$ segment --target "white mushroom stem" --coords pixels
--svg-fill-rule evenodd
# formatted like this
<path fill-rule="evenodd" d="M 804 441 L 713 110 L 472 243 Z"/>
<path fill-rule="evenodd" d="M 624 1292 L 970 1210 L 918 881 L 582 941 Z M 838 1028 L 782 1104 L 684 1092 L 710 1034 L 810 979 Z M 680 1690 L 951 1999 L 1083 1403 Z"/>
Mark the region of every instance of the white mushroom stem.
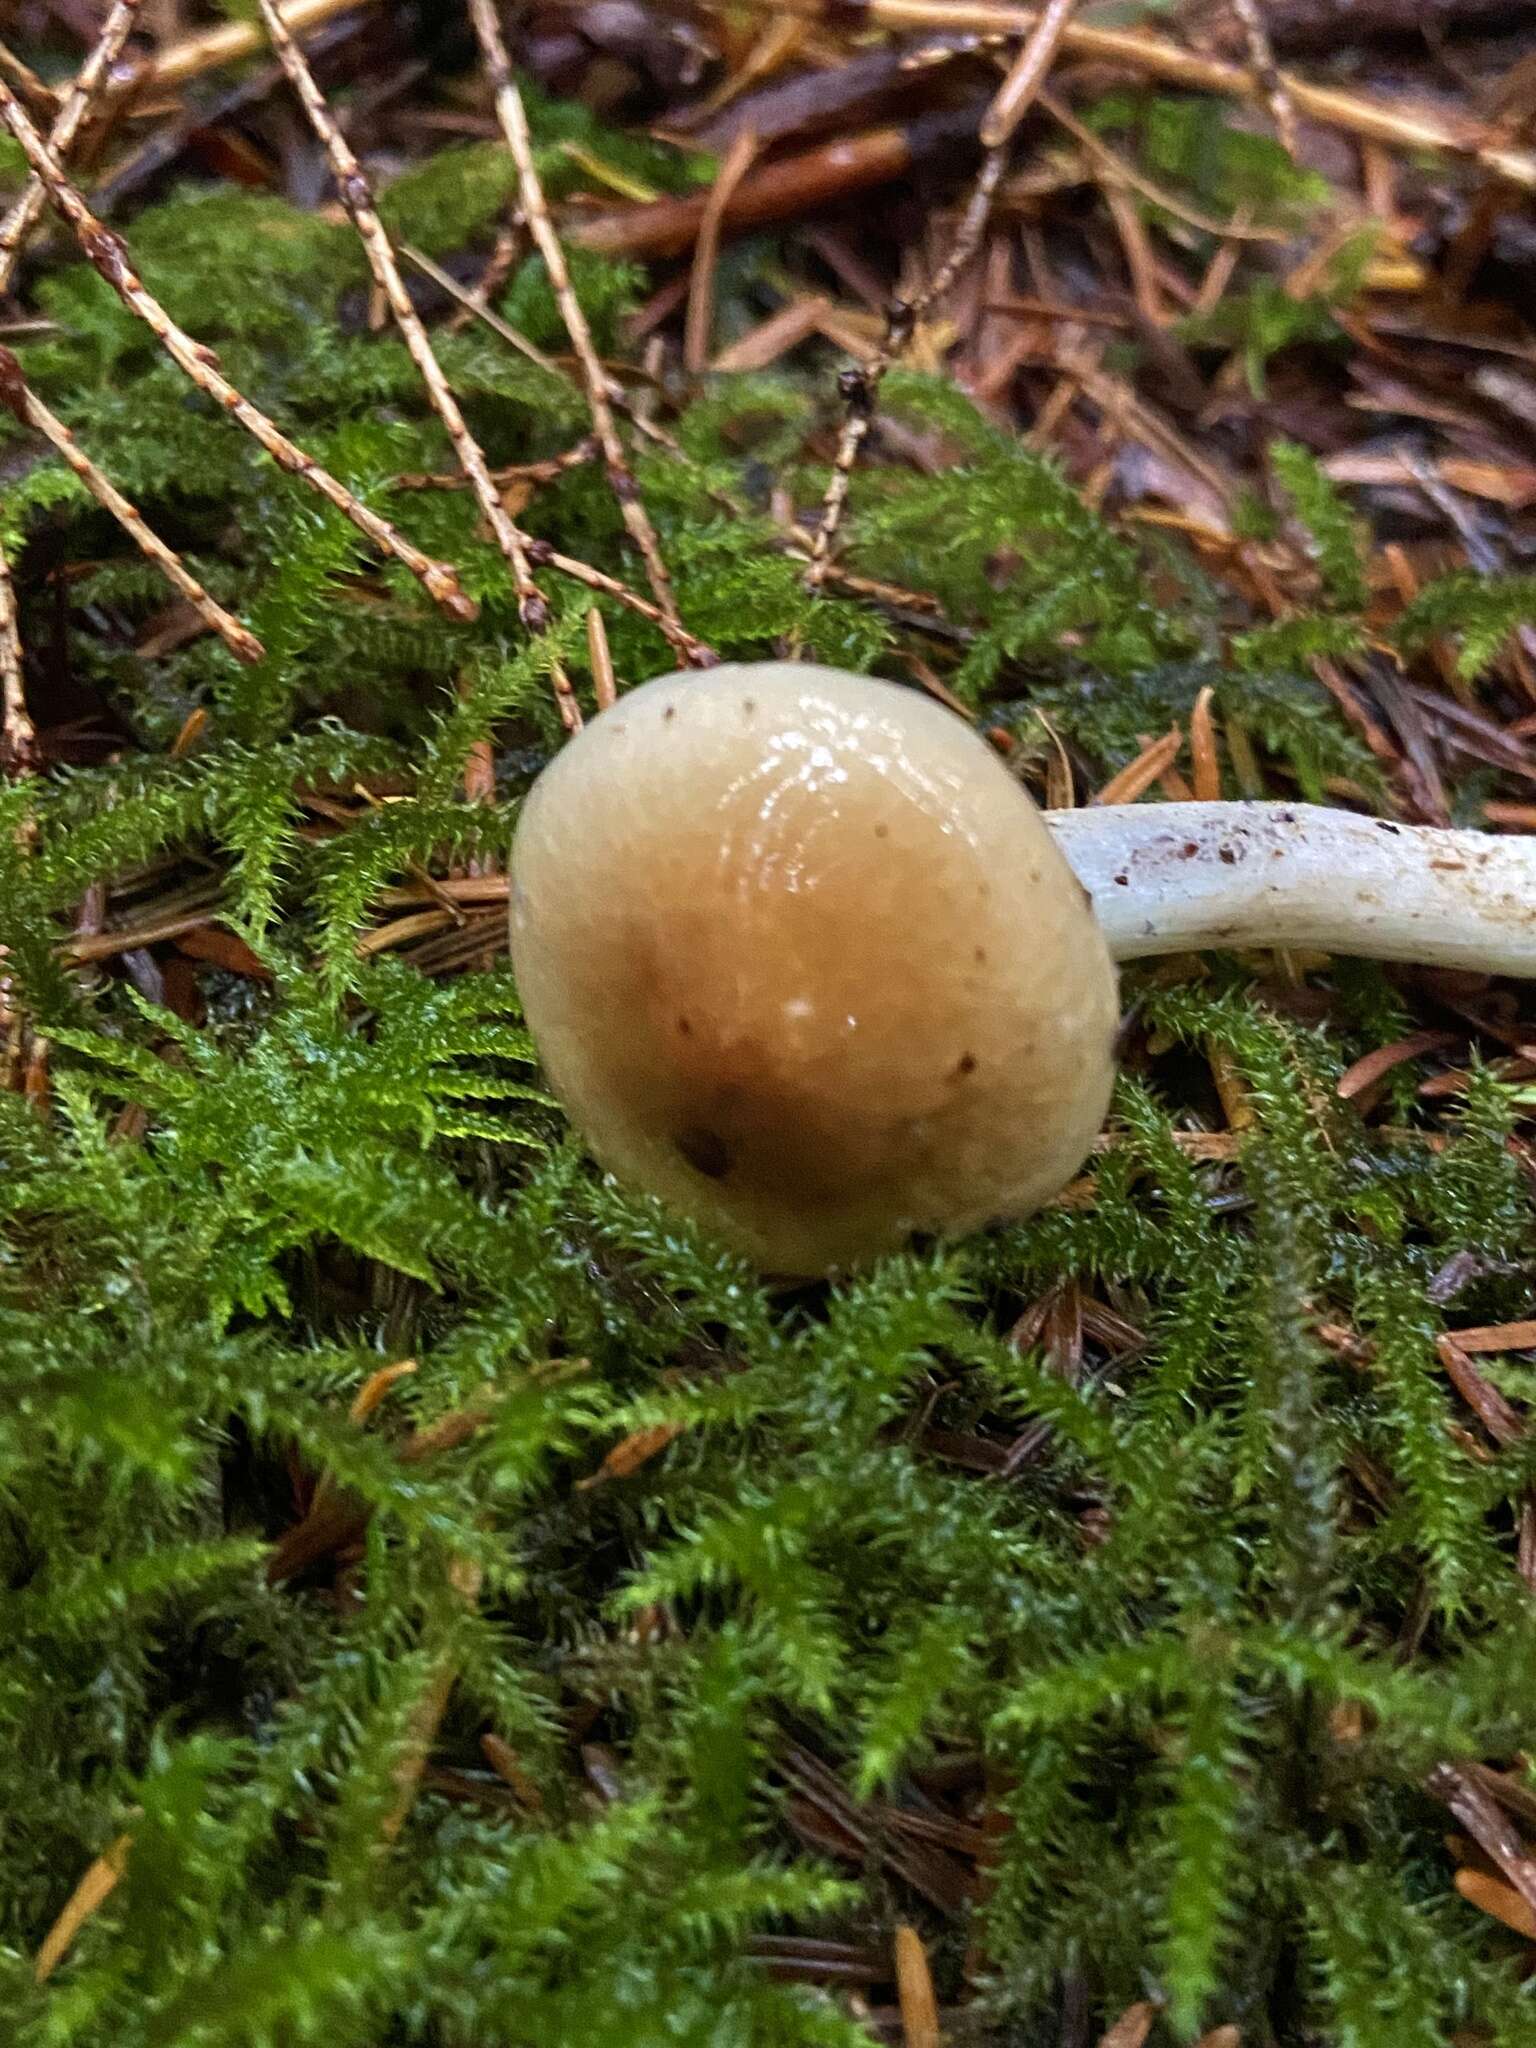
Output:
<path fill-rule="evenodd" d="M 1206 802 L 1092 807 L 1044 814 L 1057 842 L 1088 892 L 1116 959 L 1212 947 L 1291 947 L 1520 976 L 1536 976 L 1536 839 L 1402 825 L 1320 806 L 1260 802 Z"/>

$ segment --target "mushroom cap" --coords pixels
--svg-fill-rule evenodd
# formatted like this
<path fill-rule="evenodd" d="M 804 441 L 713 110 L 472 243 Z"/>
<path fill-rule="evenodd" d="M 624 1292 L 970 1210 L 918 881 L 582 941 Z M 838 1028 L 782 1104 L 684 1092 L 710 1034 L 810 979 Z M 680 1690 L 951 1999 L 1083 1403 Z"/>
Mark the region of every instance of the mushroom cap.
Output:
<path fill-rule="evenodd" d="M 770 662 L 667 676 L 630 692 L 570 742 L 538 780 L 521 813 L 513 855 L 510 940 L 523 1007 L 550 1082 L 599 1162 L 621 1180 L 649 1191 L 775 1273 L 810 1275 L 848 1268 L 901 1245 L 913 1232 L 955 1234 L 1039 1208 L 1073 1176 L 1100 1126 L 1112 1088 L 1117 978 L 1087 896 L 1028 797 L 984 740 L 936 702 L 904 687 L 802 663 Z"/>

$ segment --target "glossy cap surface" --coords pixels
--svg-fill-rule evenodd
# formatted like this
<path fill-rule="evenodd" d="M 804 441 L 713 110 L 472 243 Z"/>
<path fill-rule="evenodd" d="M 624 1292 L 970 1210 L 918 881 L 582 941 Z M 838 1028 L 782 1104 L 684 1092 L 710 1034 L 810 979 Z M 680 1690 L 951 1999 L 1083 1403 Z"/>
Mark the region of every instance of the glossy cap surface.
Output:
<path fill-rule="evenodd" d="M 524 1009 L 551 1083 L 601 1165 L 692 1217 L 772 1272 L 803 1275 L 845 1269 L 901 1245 L 913 1232 L 957 1233 L 1034 1210 L 1066 1184 L 1086 1154 L 1108 1105 L 1117 1019 L 1116 976 L 1087 898 L 1026 795 L 987 744 L 937 702 L 899 686 L 800 663 L 764 663 L 665 677 L 629 693 L 567 746 L 536 783 L 519 820 L 513 860 L 511 947 Z"/>

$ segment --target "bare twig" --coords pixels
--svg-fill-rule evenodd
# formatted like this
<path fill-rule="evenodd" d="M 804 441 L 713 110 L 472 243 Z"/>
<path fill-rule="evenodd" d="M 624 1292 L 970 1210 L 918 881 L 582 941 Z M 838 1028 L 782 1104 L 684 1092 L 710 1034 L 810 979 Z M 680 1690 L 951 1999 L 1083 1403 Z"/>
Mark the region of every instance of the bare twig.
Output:
<path fill-rule="evenodd" d="M 461 588 L 454 567 L 427 557 L 291 440 L 223 375 L 214 352 L 179 327 L 134 271 L 125 240 L 99 220 L 66 176 L 12 90 L 0 79 L 0 115 L 47 189 L 51 203 L 72 229 L 84 254 L 128 307 L 147 326 L 194 385 L 226 410 L 284 470 L 301 478 L 342 513 L 382 551 L 402 563 L 450 615 L 467 621 L 478 609 Z"/>
<path fill-rule="evenodd" d="M 26 704 L 23 676 L 23 653 L 18 626 L 14 587 L 7 556 L 0 547 L 0 775 L 17 776 L 29 773 L 37 766 L 36 733 Z"/>
<path fill-rule="evenodd" d="M 603 452 L 608 477 L 626 528 L 640 555 L 667 634 L 686 662 L 707 663 L 710 652 L 684 631 L 656 532 L 640 497 L 610 401 L 609 381 L 597 353 L 588 322 L 573 289 L 562 244 L 552 222 L 536 163 L 524 105 L 514 77 L 493 0 L 469 0 L 469 9 L 493 92 L 502 132 L 516 167 L 524 217 L 544 262 L 580 370 L 593 425 Z"/>
<path fill-rule="evenodd" d="M 63 161 L 109 80 L 135 23 L 142 0 L 115 0 L 97 42 L 68 91 L 48 137 L 49 147 Z M 8 291 L 21 247 L 47 205 L 47 191 L 42 181 L 33 175 L 22 194 L 0 222 L 0 296 Z"/>
<path fill-rule="evenodd" d="M 1295 109 L 1285 81 L 1279 71 L 1258 0 L 1229 0 L 1244 33 L 1251 67 L 1261 85 L 1282 147 L 1294 162 L 1297 154 L 1297 134 Z"/>
<path fill-rule="evenodd" d="M 1430 109 L 1383 105 L 1344 90 L 1316 85 L 1282 72 L 1281 80 L 1297 113 L 1333 127 L 1394 146 L 1473 158 L 1486 170 L 1527 190 L 1536 189 L 1536 152 L 1506 145 L 1483 126 L 1460 124 Z M 1185 87 L 1263 104 L 1267 95 L 1262 81 L 1246 68 L 1195 53 L 1174 42 L 1142 31 L 1070 22 L 1062 32 L 1061 49 L 1078 57 L 1123 66 Z M 863 0 L 857 10 L 862 27 L 894 31 L 1017 36 L 1032 31 L 1039 11 L 1014 0 Z M 823 20 L 836 18 L 848 0 L 749 0 L 754 9 Z"/>
<path fill-rule="evenodd" d="M 363 243 L 371 269 L 472 488 L 481 512 L 511 570 L 521 620 L 530 633 L 543 632 L 551 621 L 548 604 L 533 578 L 525 537 L 505 511 L 481 450 L 445 377 L 404 282 L 395 253 L 377 213 L 369 180 L 335 121 L 307 63 L 274 0 L 259 0 L 260 12 L 278 58 L 324 148 L 341 197 Z"/>
<path fill-rule="evenodd" d="M 830 553 L 843 514 L 858 453 L 873 424 L 879 388 L 887 371 L 909 342 L 924 311 L 943 296 L 973 254 L 980 241 L 1006 161 L 1005 147 L 987 151 L 949 254 L 911 300 L 896 300 L 888 310 L 885 335 L 874 357 L 864 366 L 851 366 L 842 372 L 839 382 L 846 408 L 844 424 L 805 578 L 808 590 L 818 591 L 825 579 Z"/>
<path fill-rule="evenodd" d="M 0 402 L 25 426 L 41 434 L 187 602 L 239 660 L 250 665 L 265 658 L 262 643 L 215 601 L 171 548 L 152 531 L 139 512 L 80 449 L 71 430 L 29 389 L 14 353 L 0 345 Z"/>
<path fill-rule="evenodd" d="M 490 473 L 499 490 L 518 484 L 536 487 L 550 483 L 591 461 L 597 452 L 595 440 L 590 436 L 556 456 L 494 468 Z M 468 479 L 459 471 L 443 473 L 403 473 L 393 478 L 393 488 L 403 490 L 461 490 L 468 487 Z"/>
<path fill-rule="evenodd" d="M 1007 142 L 1027 113 L 1047 75 L 1075 8 L 1076 0 L 1047 0 L 1035 25 L 1018 52 L 981 123 L 978 136 L 985 148 L 994 149 Z"/>
<path fill-rule="evenodd" d="M 569 359 L 552 358 L 464 286 L 427 255 L 411 245 L 402 243 L 398 252 L 454 300 L 465 317 L 480 322 L 537 367 L 566 384 L 574 381 L 569 372 Z M 609 403 L 645 437 L 675 453 L 678 445 L 673 437 L 643 417 L 615 376 L 605 370 L 606 389 Z"/>
<path fill-rule="evenodd" d="M 188 38 L 162 51 L 148 75 L 148 83 L 159 89 L 176 88 L 205 73 L 250 56 L 262 47 L 262 31 L 253 20 L 228 24 Z M 299 36 L 348 11 L 359 11 L 371 4 L 373 0 L 286 0 L 285 21 L 292 33 Z"/>

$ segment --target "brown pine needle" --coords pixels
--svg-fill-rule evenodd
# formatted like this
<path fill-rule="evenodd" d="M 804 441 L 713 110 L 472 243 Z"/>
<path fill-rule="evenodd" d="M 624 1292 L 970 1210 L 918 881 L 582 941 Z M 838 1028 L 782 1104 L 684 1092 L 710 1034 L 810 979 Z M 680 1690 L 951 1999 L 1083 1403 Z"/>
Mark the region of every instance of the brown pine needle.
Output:
<path fill-rule="evenodd" d="M 100 503 L 239 660 L 252 665 L 265 657 L 263 644 L 214 600 L 171 548 L 152 531 L 139 512 L 80 449 L 71 430 L 38 398 L 26 383 L 19 363 L 12 352 L 0 345 L 0 400 L 21 423 L 42 435 Z"/>
<path fill-rule="evenodd" d="M 917 1931 L 908 1924 L 900 1924 L 895 1934 L 895 1969 L 905 2048 L 940 2048 L 941 2037 L 938 2007 L 927 1952 Z"/>
<path fill-rule="evenodd" d="M 1175 762 L 1184 740 L 1180 728 L 1174 726 L 1164 735 L 1148 743 L 1137 757 L 1108 781 L 1092 800 L 1095 805 L 1120 804 L 1136 801 Z"/>
<path fill-rule="evenodd" d="M 665 633 L 687 664 L 709 665 L 713 654 L 683 628 L 659 540 L 639 493 L 610 400 L 608 378 L 598 355 L 587 320 L 573 289 L 563 247 L 554 226 L 537 168 L 524 104 L 512 73 L 509 55 L 492 0 L 469 0 L 469 11 L 493 91 L 500 126 L 517 171 L 524 218 L 542 258 L 578 363 L 595 433 L 602 449 L 608 477 L 626 529 L 641 556 Z"/>
<path fill-rule="evenodd" d="M 122 1835 L 87 1868 L 41 1945 L 34 1960 L 33 1974 L 35 1983 L 42 1986 L 51 1978 L 81 1929 L 106 1901 L 121 1880 L 132 1843 L 131 1835 Z"/>
<path fill-rule="evenodd" d="M 14 587 L 7 556 L 0 548 L 0 775 L 18 777 L 31 773 L 37 765 L 36 732 L 26 704 L 23 676 L 23 651 L 19 633 Z"/>
<path fill-rule="evenodd" d="M 66 95 L 48 136 L 49 146 L 63 162 L 109 80 L 136 21 L 142 0 L 115 0 L 96 43 Z M 19 198 L 0 221 L 0 297 L 8 291 L 22 246 L 47 206 L 47 191 L 42 181 L 33 175 Z"/>
<path fill-rule="evenodd" d="M 1215 801 L 1221 798 L 1221 772 L 1214 720 L 1212 714 L 1213 688 L 1207 685 L 1199 692 L 1191 712 L 1190 727 L 1192 794 L 1199 801 Z"/>
<path fill-rule="evenodd" d="M 1077 0 L 1047 0 L 1032 31 L 1026 38 L 982 120 L 978 136 L 985 148 L 994 149 L 1008 142 L 1033 103 L 1049 71 L 1075 7 Z"/>
<path fill-rule="evenodd" d="M 84 254 L 198 389 L 219 404 L 286 471 L 299 477 L 349 519 L 379 550 L 404 564 L 449 615 L 465 621 L 476 616 L 477 606 L 461 589 L 455 568 L 426 556 L 292 441 L 221 373 L 216 354 L 179 327 L 134 271 L 126 241 L 97 218 L 79 191 L 72 185 L 13 91 L 0 79 L 0 115 L 47 189 L 51 204 L 71 227 Z"/>
<path fill-rule="evenodd" d="M 589 657 L 598 712 L 611 708 L 617 700 L 617 683 L 605 624 L 600 610 L 594 605 L 586 613 L 586 627 Z"/>
<path fill-rule="evenodd" d="M 924 312 L 947 292 L 979 245 L 1008 156 L 1001 146 L 985 155 L 949 254 L 911 301 L 896 301 L 888 312 L 885 335 L 874 357 L 863 366 L 846 368 L 839 381 L 846 408 L 843 430 L 824 499 L 805 580 L 807 589 L 817 592 L 825 580 L 831 552 L 842 518 L 859 452 L 873 425 L 879 388 L 887 371 L 908 345 Z"/>
<path fill-rule="evenodd" d="M 684 366 L 690 375 L 700 375 L 708 364 L 714 320 L 716 267 L 723 225 L 732 196 L 757 156 L 758 140 L 750 126 L 737 133 L 719 167 L 705 205 L 694 250 L 684 334 Z"/>

